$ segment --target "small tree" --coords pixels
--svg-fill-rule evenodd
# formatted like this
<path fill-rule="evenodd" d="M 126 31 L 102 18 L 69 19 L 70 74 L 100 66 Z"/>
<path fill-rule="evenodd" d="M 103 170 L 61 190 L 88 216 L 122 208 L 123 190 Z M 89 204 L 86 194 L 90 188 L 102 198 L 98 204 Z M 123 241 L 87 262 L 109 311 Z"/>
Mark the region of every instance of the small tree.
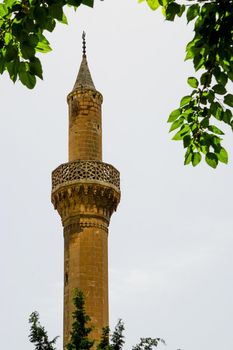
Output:
<path fill-rule="evenodd" d="M 49 341 L 47 333 L 44 328 L 40 323 L 39 320 L 39 314 L 38 312 L 34 312 L 30 315 L 29 322 L 31 325 L 30 332 L 29 336 L 30 342 L 35 344 L 35 350 L 55 350 L 54 346 L 58 337 L 56 337 L 51 341 Z"/>
<path fill-rule="evenodd" d="M 100 342 L 97 347 L 97 350 L 111 350 L 111 345 L 109 344 L 110 328 L 107 326 L 102 329 L 102 333 L 101 337 Z"/>
<path fill-rule="evenodd" d="M 73 315 L 73 321 L 71 335 L 69 343 L 65 346 L 67 350 L 87 350 L 91 349 L 94 344 L 94 340 L 90 340 L 88 336 L 94 327 L 90 325 L 91 318 L 86 314 L 85 307 L 85 302 L 83 293 L 79 290 L 75 290 L 73 301 L 75 308 Z"/>

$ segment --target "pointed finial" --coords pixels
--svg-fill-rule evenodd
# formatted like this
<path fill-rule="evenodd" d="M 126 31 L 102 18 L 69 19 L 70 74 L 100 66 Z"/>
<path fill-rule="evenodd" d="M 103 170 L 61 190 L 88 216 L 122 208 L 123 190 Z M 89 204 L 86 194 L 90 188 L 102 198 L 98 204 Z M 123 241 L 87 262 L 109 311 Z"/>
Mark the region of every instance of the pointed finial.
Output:
<path fill-rule="evenodd" d="M 86 40 L 85 39 L 86 35 L 85 31 L 83 31 L 82 36 L 83 44 L 82 42 L 83 52 L 83 57 L 86 57 Z"/>

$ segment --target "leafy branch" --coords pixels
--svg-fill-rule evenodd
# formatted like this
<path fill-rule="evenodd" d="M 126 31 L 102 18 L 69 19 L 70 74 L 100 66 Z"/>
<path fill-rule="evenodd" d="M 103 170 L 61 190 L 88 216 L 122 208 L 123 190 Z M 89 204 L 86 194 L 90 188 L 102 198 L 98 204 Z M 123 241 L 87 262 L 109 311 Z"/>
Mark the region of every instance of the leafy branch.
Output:
<path fill-rule="evenodd" d="M 37 52 L 46 53 L 52 50 L 45 35 L 45 31 L 52 32 L 55 28 L 57 22 L 67 24 L 67 19 L 64 13 L 64 8 L 66 5 L 71 6 L 75 9 L 82 4 L 93 8 L 94 0 L 9 0 L 5 0 L 0 5 L 0 75 L 5 71 L 9 72 L 10 79 L 14 82 L 18 79 L 27 87 L 31 89 L 35 86 L 37 77 L 43 80 L 43 73 L 41 63 L 37 56 Z"/>
<path fill-rule="evenodd" d="M 228 107 L 233 107 L 233 95 L 228 92 L 229 81 L 233 81 L 233 0 L 214 0 L 210 1 L 200 0 L 189 0 L 183 4 L 179 4 L 173 0 L 147 0 L 147 3 L 152 10 L 161 8 L 166 20 L 173 21 L 177 17 L 181 17 L 185 12 L 188 23 L 194 20 L 194 38 L 186 45 L 186 55 L 185 60 L 192 60 L 195 71 L 203 70 L 200 77 L 189 77 L 187 81 L 192 90 L 189 95 L 185 96 L 181 99 L 179 107 L 172 112 L 167 121 L 171 123 L 170 132 L 177 130 L 172 140 L 179 140 L 183 141 L 183 145 L 186 150 L 184 164 L 191 164 L 195 166 L 201 162 L 203 155 L 208 165 L 215 169 L 220 162 L 228 164 L 228 154 L 226 150 L 222 145 L 222 137 L 225 133 L 215 125 L 216 121 L 226 123 L 233 131 L 233 125 L 232 110 Z M 140 3 L 145 0 L 139 0 Z"/>

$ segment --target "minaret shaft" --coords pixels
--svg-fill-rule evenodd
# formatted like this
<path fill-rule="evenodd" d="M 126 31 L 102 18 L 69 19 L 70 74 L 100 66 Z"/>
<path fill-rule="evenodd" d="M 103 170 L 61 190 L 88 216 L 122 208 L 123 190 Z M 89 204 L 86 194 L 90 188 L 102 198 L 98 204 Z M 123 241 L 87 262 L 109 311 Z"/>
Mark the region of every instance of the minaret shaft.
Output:
<path fill-rule="evenodd" d="M 101 110 L 102 96 L 99 92 L 90 90 L 82 91 L 81 89 L 78 91 L 74 91 L 68 96 L 69 114 L 69 161 L 80 159 L 81 160 L 97 160 L 102 161 L 102 131 Z"/>

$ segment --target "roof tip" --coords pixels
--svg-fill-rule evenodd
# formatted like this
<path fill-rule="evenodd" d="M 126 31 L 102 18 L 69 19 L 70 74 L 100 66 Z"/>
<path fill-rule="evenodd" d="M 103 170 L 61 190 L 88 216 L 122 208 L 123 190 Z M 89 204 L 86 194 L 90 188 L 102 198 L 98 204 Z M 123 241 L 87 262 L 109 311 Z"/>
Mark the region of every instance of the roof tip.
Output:
<path fill-rule="evenodd" d="M 78 89 L 79 88 L 94 89 L 95 91 L 95 88 L 91 75 L 88 65 L 86 57 L 86 35 L 85 31 L 83 31 L 82 36 L 82 61 L 79 70 L 77 78 L 72 91 L 74 91 Z"/>

